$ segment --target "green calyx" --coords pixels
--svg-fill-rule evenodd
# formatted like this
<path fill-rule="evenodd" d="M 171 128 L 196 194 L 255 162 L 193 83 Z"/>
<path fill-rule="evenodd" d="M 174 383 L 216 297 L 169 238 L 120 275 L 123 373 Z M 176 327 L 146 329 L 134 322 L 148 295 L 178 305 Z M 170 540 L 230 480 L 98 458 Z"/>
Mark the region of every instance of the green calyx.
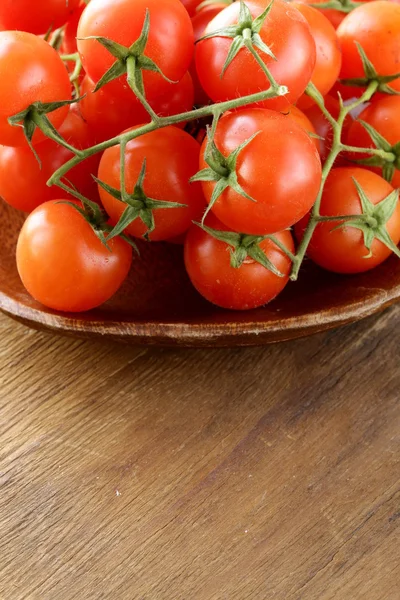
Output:
<path fill-rule="evenodd" d="M 375 129 L 368 123 L 360 119 L 359 122 L 366 130 L 379 152 L 368 158 L 356 160 L 352 161 L 360 165 L 374 167 L 382 168 L 382 176 L 387 182 L 391 183 L 395 174 L 396 170 L 400 169 L 400 142 L 392 145 Z"/>
<path fill-rule="evenodd" d="M 240 1 L 239 18 L 238 23 L 216 30 L 206 35 L 199 40 L 200 41 L 215 37 L 226 37 L 232 39 L 232 43 L 223 67 L 221 74 L 222 79 L 227 69 L 242 48 L 246 48 L 254 57 L 265 73 L 272 87 L 276 88 L 277 84 L 256 49 L 257 49 L 274 60 L 277 60 L 270 47 L 264 43 L 260 36 L 260 32 L 273 6 L 273 0 L 259 16 L 254 19 L 246 4 L 241 0 Z"/>
<path fill-rule="evenodd" d="M 363 68 L 365 76 L 360 78 L 344 79 L 339 81 L 344 85 L 367 88 L 370 83 L 375 82 L 377 83 L 376 91 L 390 95 L 400 95 L 400 93 L 389 86 L 388 84 L 400 77 L 400 72 L 385 76 L 379 75 L 371 61 L 368 58 L 364 50 L 360 44 L 356 42 L 357 49 L 362 61 Z"/>
<path fill-rule="evenodd" d="M 239 183 L 237 175 L 237 161 L 240 154 L 252 141 L 260 132 L 257 132 L 239 146 L 227 157 L 222 154 L 216 146 L 214 140 L 214 136 L 216 125 L 216 120 L 215 118 L 211 132 L 208 128 L 207 135 L 208 139 L 204 158 L 209 167 L 200 171 L 190 179 L 191 182 L 200 181 L 207 181 L 216 183 L 207 209 L 203 217 L 203 223 L 208 213 L 212 208 L 218 199 L 227 188 L 230 188 L 243 197 L 253 202 L 256 200 L 249 196 Z"/>
<path fill-rule="evenodd" d="M 364 4 L 361 2 L 355 2 L 351 0 L 330 0 L 317 4 L 311 4 L 312 7 L 319 9 L 333 9 L 343 13 L 347 14 L 351 12 L 356 8 Z"/>
<path fill-rule="evenodd" d="M 98 82 L 94 90 L 95 92 L 108 83 L 126 74 L 128 83 L 137 96 L 145 98 L 145 93 L 143 81 L 143 71 L 151 71 L 156 72 L 167 81 L 171 83 L 175 83 L 163 74 L 161 70 L 155 62 L 144 54 L 147 45 L 150 28 L 150 14 L 147 8 L 143 26 L 140 36 L 130 47 L 126 47 L 105 37 L 97 36 L 92 36 L 84 39 L 95 39 L 113 55 L 116 59 L 114 63 Z"/>
<path fill-rule="evenodd" d="M 80 196 L 82 206 L 69 201 L 60 201 L 60 203 L 67 204 L 79 213 L 88 223 L 101 242 L 110 252 L 112 251 L 108 243 L 111 238 L 108 233 L 113 229 L 107 224 L 108 217 L 106 212 L 96 203 L 89 200 L 78 194 L 75 194 Z M 139 254 L 139 251 L 136 245 L 132 239 L 122 233 L 120 236 L 123 239 Z M 61 185 L 64 189 L 68 190 L 68 187 Z"/>
<path fill-rule="evenodd" d="M 126 205 L 125 209 L 117 224 L 111 230 L 108 236 L 108 240 L 121 235 L 132 222 L 139 218 L 148 229 L 144 235 L 146 240 L 155 228 L 155 224 L 153 211 L 159 209 L 185 208 L 187 205 L 175 202 L 163 201 L 150 198 L 145 193 L 143 187 L 146 171 L 146 159 L 144 159 L 138 179 L 131 194 L 112 187 L 95 177 L 94 178 L 100 187 L 113 197 Z"/>
<path fill-rule="evenodd" d="M 376 239 L 380 241 L 400 258 L 400 251 L 391 238 L 387 229 L 387 224 L 396 209 L 399 199 L 399 190 L 393 190 L 387 197 L 377 204 L 373 204 L 368 198 L 358 182 L 353 178 L 360 200 L 362 208 L 362 213 L 358 218 L 354 216 L 349 220 L 345 221 L 333 229 L 334 230 L 346 227 L 352 227 L 358 229 L 362 232 L 365 246 L 369 253 L 364 257 L 367 259 L 371 257 L 372 253 L 371 249 L 373 241 Z"/>
<path fill-rule="evenodd" d="M 64 106 L 70 105 L 78 100 L 75 99 L 63 101 L 53 102 L 48 103 L 36 102 L 32 104 L 22 111 L 8 118 L 8 123 L 13 126 L 22 127 L 25 137 L 30 148 L 41 166 L 41 162 L 32 144 L 33 135 L 38 127 L 44 134 L 70 150 L 79 157 L 81 152 L 67 143 L 55 128 L 46 115 Z"/>
<path fill-rule="evenodd" d="M 260 247 L 260 243 L 266 239 L 270 239 L 275 243 L 273 236 L 258 236 L 243 234 L 227 231 L 215 230 L 203 224 L 195 223 L 202 229 L 211 236 L 216 239 L 227 244 L 230 248 L 230 263 L 233 268 L 237 269 L 241 267 L 245 261 L 249 258 L 253 260 L 269 270 L 278 277 L 284 276 L 267 257 Z M 292 259 L 293 255 L 289 251 L 279 245 L 279 248 L 286 252 Z"/>

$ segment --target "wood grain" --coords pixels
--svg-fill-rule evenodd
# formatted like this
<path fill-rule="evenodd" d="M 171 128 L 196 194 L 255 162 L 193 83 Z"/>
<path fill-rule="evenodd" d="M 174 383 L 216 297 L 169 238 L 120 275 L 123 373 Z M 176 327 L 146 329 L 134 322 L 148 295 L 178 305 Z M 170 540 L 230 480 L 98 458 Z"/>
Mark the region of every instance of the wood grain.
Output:
<path fill-rule="evenodd" d="M 400 308 L 394 308 L 381 315 L 347 328 L 271 347 L 228 350 L 172 350 L 140 349 L 109 343 L 68 339 L 31 331 L 0 316 L 0 519 L 0 600 L 326 600 L 396 600 L 400 597 L 399 556 L 400 490 L 399 480 L 400 420 L 399 397 L 400 381 L 398 328 L 400 324 Z"/>

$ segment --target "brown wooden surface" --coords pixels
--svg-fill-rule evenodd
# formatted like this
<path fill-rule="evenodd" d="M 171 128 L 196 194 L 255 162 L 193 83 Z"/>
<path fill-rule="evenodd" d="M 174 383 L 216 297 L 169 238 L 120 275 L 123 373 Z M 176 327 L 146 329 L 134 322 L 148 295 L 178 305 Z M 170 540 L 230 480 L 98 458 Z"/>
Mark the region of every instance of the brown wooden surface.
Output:
<path fill-rule="evenodd" d="M 400 598 L 399 525 L 400 521 L 399 467 L 400 433 L 399 307 L 347 328 L 288 343 L 262 348 L 228 350 L 164 350 L 135 348 L 109 343 L 76 340 L 33 332 L 0 315 L 1 348 L 0 353 L 0 599 L 5 600 L 140 599 L 155 600 L 396 600 Z"/>

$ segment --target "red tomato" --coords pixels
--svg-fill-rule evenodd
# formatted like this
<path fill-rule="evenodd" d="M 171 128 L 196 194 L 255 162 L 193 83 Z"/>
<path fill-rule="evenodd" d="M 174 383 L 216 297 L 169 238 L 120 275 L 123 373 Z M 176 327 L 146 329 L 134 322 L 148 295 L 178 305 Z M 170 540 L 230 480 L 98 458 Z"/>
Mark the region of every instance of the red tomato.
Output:
<path fill-rule="evenodd" d="M 391 75 L 399 72 L 400 38 L 400 5 L 383 0 L 367 3 L 357 8 L 345 17 L 337 31 L 343 55 L 343 60 L 340 78 L 345 79 L 361 78 L 365 76 L 361 59 L 357 49 L 356 42 L 360 44 L 379 75 Z M 400 91 L 400 77 L 389 84 L 391 88 Z M 356 95 L 360 96 L 363 90 L 359 88 Z"/>
<path fill-rule="evenodd" d="M 319 150 L 322 162 L 325 162 L 331 150 L 333 141 L 333 131 L 331 126 L 317 105 L 316 105 L 305 111 L 305 114 L 313 125 L 316 132 L 320 137 L 319 144 Z M 333 117 L 337 119 L 339 115 L 340 109 L 339 101 L 328 94 L 325 98 L 325 106 Z M 343 130 L 342 140 L 346 140 L 347 133 L 353 121 L 352 117 L 349 115 L 345 120 Z"/>
<path fill-rule="evenodd" d="M 268 239 L 261 242 L 260 247 L 262 251 L 278 270 L 282 273 L 283 277 L 278 276 L 248 256 L 240 268 L 233 268 L 230 263 L 230 246 L 226 243 L 216 239 L 194 224 L 189 230 L 186 236 L 184 250 L 185 266 L 192 283 L 199 293 L 212 303 L 224 308 L 236 310 L 249 310 L 265 305 L 278 295 L 284 288 L 288 282 L 291 269 L 291 262 L 287 255 Z M 292 252 L 294 252 L 294 244 L 290 231 L 284 231 L 276 234 L 276 238 Z M 210 214 L 207 218 L 207 225 L 215 230 L 228 231 L 230 230 Z"/>
<path fill-rule="evenodd" d="M 257 50 L 277 82 L 288 87 L 289 92 L 286 96 L 265 101 L 262 105 L 277 110 L 284 110 L 297 101 L 304 91 L 311 78 L 314 69 L 316 57 L 315 43 L 306 20 L 300 15 L 299 11 L 282 0 L 275 0 L 271 10 L 262 27 L 259 34 L 263 42 L 272 49 L 277 59 L 276 61 L 263 52 Z M 205 91 L 215 102 L 227 100 L 255 93 L 268 88 L 269 84 L 266 76 L 254 57 L 248 50 L 242 48 L 222 75 L 224 65 L 233 42 L 231 38 L 217 36 L 199 42 L 196 47 L 196 66 L 201 84 Z M 235 2 L 217 15 L 208 25 L 206 34 L 238 23 L 240 6 L 240 2 Z M 246 4 L 254 18 L 259 16 L 269 4 L 269 0 L 248 0 Z"/>
<path fill-rule="evenodd" d="M 29 213 L 42 203 L 59 198 L 74 198 L 56 186 L 49 187 L 46 185 L 48 180 L 55 171 L 73 157 L 73 153 L 51 140 L 47 140 L 36 146 L 36 151 L 41 161 L 41 167 L 27 143 L 23 146 L 17 147 L 0 146 L 0 196 L 13 207 Z M 87 198 L 98 201 L 97 186 L 91 174 L 97 174 L 100 155 L 94 155 L 71 170 L 67 176 L 68 180 Z M 88 127 L 80 116 L 74 110 L 70 110 L 69 114 L 59 130 L 61 134 L 70 144 L 79 149 L 85 149 L 91 145 L 92 141 Z"/>
<path fill-rule="evenodd" d="M 362 232 L 354 227 L 346 227 L 334 230 L 342 221 L 332 221 L 318 224 L 313 235 L 307 254 L 316 263 L 327 270 L 339 273 L 358 273 L 367 271 L 379 265 L 390 256 L 391 252 L 383 243 L 375 239 L 372 244 L 372 257 L 366 258 L 368 253 Z M 393 187 L 379 176 L 364 169 L 352 167 L 334 169 L 328 177 L 323 196 L 320 211 L 322 216 L 349 215 L 362 214 L 361 202 L 353 178 L 358 182 L 371 202 L 375 205 L 382 201 L 393 191 Z M 395 245 L 400 242 L 400 203 L 387 224 L 387 230 Z M 300 240 L 303 235 L 308 219 L 307 217 L 295 226 L 296 237 Z"/>
<path fill-rule="evenodd" d="M 317 196 L 321 181 L 321 166 L 319 157 L 314 143 L 302 128 L 292 120 L 281 114 L 264 109 L 251 108 L 226 114 L 219 122 L 216 130 L 215 145 L 226 158 L 253 135 L 257 134 L 239 154 L 237 161 L 236 170 L 238 182 L 254 202 L 242 196 L 229 185 L 215 203 L 212 210 L 221 221 L 234 230 L 250 234 L 262 235 L 280 231 L 291 226 L 300 219 L 309 211 Z M 209 202 L 216 184 L 212 181 L 204 181 L 203 188 L 206 198 Z M 200 169 L 209 167 L 204 158 L 207 140 L 202 145 Z"/>
<path fill-rule="evenodd" d="M 195 42 L 197 42 L 202 36 L 209 22 L 220 12 L 227 6 L 226 4 L 217 2 L 208 6 L 207 6 L 201 10 L 192 17 L 192 22 Z M 210 103 L 210 99 L 205 92 L 202 87 L 198 77 L 195 62 L 195 60 L 193 60 L 190 70 L 194 86 L 194 102 L 196 106 L 206 105 Z"/>
<path fill-rule="evenodd" d="M 104 303 L 114 295 L 128 275 L 132 259 L 132 250 L 129 244 L 120 238 L 114 238 L 109 242 L 110 252 L 101 242 L 87 221 L 73 207 L 58 201 L 51 201 L 41 205 L 27 218 L 20 233 L 17 246 L 17 267 L 23 283 L 27 290 L 37 301 L 54 310 L 73 312 L 87 311 Z"/>
<path fill-rule="evenodd" d="M 141 136 L 129 142 L 126 148 L 126 190 L 132 192 L 137 182 L 145 159 L 146 159 L 146 172 L 143 186 L 145 194 L 152 199 L 185 204 L 187 207 L 162 209 L 154 209 L 155 230 L 149 236 L 152 241 L 166 240 L 179 235 L 187 230 L 193 221 L 201 218 L 205 208 L 205 203 L 200 184 L 190 183 L 189 179 L 197 172 L 200 146 L 190 135 L 178 128 L 170 126 Z M 99 170 L 99 179 L 115 189 L 120 189 L 120 149 L 118 145 L 106 150 L 101 159 Z M 99 191 L 102 202 L 113 223 L 118 221 L 127 206 L 113 197 L 99 186 Z M 126 228 L 126 232 L 136 237 L 142 237 L 148 229 L 139 217 Z"/>
<path fill-rule="evenodd" d="M 116 60 L 96 39 L 82 39 L 92 36 L 103 36 L 129 48 L 139 37 L 143 27 L 146 10 L 150 12 L 150 28 L 148 40 L 145 50 L 145 56 L 155 61 L 165 76 L 175 82 L 180 80 L 189 68 L 194 48 L 193 29 L 188 14 L 180 2 L 175 0 L 107 0 L 91 0 L 82 15 L 78 28 L 78 47 L 85 71 L 93 81 L 98 82 Z M 144 85 L 147 99 L 150 101 L 160 94 L 168 91 L 168 82 L 158 73 L 146 69 L 143 73 Z"/>
<path fill-rule="evenodd" d="M 86 7 L 86 3 L 82 0 L 71 15 L 68 21 L 65 26 L 63 34 L 63 40 L 61 49 L 63 54 L 72 54 L 77 52 L 77 32 L 79 21 L 83 12 Z"/>
<path fill-rule="evenodd" d="M 335 30 L 329 21 L 321 12 L 310 6 L 296 2 L 293 4 L 305 18 L 308 23 L 316 45 L 316 63 L 311 80 L 319 92 L 324 96 L 328 93 L 335 83 L 340 73 L 342 58 L 338 38 Z M 313 100 L 305 94 L 297 102 L 298 107 L 303 110 L 313 105 Z"/>
<path fill-rule="evenodd" d="M 127 84 L 122 85 L 120 81 L 113 81 L 94 93 L 95 84 L 86 76 L 81 85 L 81 95 L 84 96 L 79 105 L 82 115 L 87 122 L 98 142 L 114 137 L 123 131 L 133 126 L 150 122 L 150 117 Z M 168 92 L 155 98 L 151 106 L 159 116 L 168 116 L 192 110 L 194 95 L 193 84 L 189 73 L 186 73 L 180 82 L 176 84 L 169 84 Z"/>
<path fill-rule="evenodd" d="M 186 9 L 190 16 L 194 16 L 196 14 L 196 10 L 198 6 L 203 0 L 180 0 Z"/>
<path fill-rule="evenodd" d="M 375 100 L 360 114 L 359 119 L 369 124 L 375 129 L 393 146 L 400 142 L 400 122 L 399 118 L 400 110 L 400 96 L 388 96 L 381 99 Z M 359 121 L 355 121 L 350 128 L 347 134 L 346 144 L 363 148 L 375 148 L 376 146 L 368 133 Z M 391 183 L 395 188 L 400 187 L 400 157 L 394 162 L 395 172 Z M 352 159 L 360 159 L 367 158 L 372 155 L 366 154 L 357 154 L 352 155 Z M 365 168 L 382 175 L 382 167 L 366 167 Z"/>
<path fill-rule="evenodd" d="M 44 103 L 62 101 L 71 99 L 71 86 L 67 72 L 62 61 L 55 50 L 45 41 L 29 33 L 14 31 L 0 32 L 0 106 L 0 144 L 16 146 L 25 144 L 25 138 L 21 127 L 11 126 L 8 122 L 8 118 L 22 111 L 35 102 L 40 101 Z M 59 127 L 68 113 L 68 105 L 46 115 L 54 126 Z M 33 138 L 36 143 L 45 136 L 37 129 Z"/>
<path fill-rule="evenodd" d="M 310 120 L 305 113 L 295 106 L 292 106 L 287 113 L 284 113 L 295 122 L 303 129 L 309 134 L 317 135 L 314 126 Z M 316 137 L 309 136 L 313 142 L 318 152 L 320 148 L 320 140 Z"/>
<path fill-rule="evenodd" d="M 52 30 L 56 29 L 67 22 L 73 12 L 78 5 L 80 0 L 36 0 L 32 7 L 32 0 L 1 0 L 0 7 L 0 20 L 6 30 L 15 30 L 24 31 L 36 34 L 44 34 L 51 28 Z"/>
<path fill-rule="evenodd" d="M 336 30 L 348 13 L 333 9 L 319 8 L 317 9 L 331 22 Z M 314 6 L 314 5 L 326 3 L 326 0 L 300 0 L 305 4 Z M 363 2 L 372 1 L 370 0 L 357 0 Z M 346 0 L 343 3 L 344 6 Z"/>

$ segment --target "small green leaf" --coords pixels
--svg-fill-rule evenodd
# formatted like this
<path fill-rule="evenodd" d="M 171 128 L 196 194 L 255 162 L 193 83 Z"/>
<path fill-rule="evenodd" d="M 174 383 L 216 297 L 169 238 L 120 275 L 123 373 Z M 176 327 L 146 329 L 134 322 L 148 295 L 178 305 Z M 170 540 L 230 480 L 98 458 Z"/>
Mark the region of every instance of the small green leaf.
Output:
<path fill-rule="evenodd" d="M 207 226 L 202 223 L 198 223 L 193 223 L 202 229 L 214 238 L 220 241 L 224 242 L 230 246 L 235 249 L 240 246 L 241 239 L 241 235 L 237 233 L 229 231 L 223 231 L 214 229 Z"/>
<path fill-rule="evenodd" d="M 227 69 L 230 65 L 239 52 L 244 46 L 244 41 L 242 36 L 238 36 L 234 38 L 234 39 L 231 45 L 224 64 L 221 72 L 220 77 L 222 79 Z"/>
<path fill-rule="evenodd" d="M 363 120 L 359 119 L 358 121 L 362 126 L 368 133 L 371 139 L 377 148 L 381 149 L 387 152 L 392 152 L 392 145 L 372 126 L 368 123 Z"/>
<path fill-rule="evenodd" d="M 259 16 L 255 18 L 252 25 L 252 29 L 254 33 L 259 34 L 263 25 L 264 25 L 265 21 L 269 14 L 273 6 L 275 0 L 271 0 L 270 4 L 266 7 L 266 8 Z"/>
<path fill-rule="evenodd" d="M 251 258 L 264 267 L 280 278 L 285 277 L 273 264 L 267 257 L 258 245 L 254 245 L 248 249 L 248 254 Z"/>
<path fill-rule="evenodd" d="M 120 190 L 112 187 L 96 177 L 96 176 L 92 175 L 93 178 L 99 186 L 103 188 L 106 192 L 116 199 L 120 201 L 122 201 L 122 197 L 121 192 Z"/>
<path fill-rule="evenodd" d="M 139 215 L 140 209 L 134 208 L 130 206 L 127 206 L 124 211 L 115 227 L 109 232 L 108 239 L 110 240 L 115 237 L 120 236 L 131 223 L 137 219 Z"/>
<path fill-rule="evenodd" d="M 127 70 L 125 62 L 122 62 L 118 59 L 106 72 L 97 83 L 94 89 L 94 94 L 107 84 L 125 74 L 126 74 Z"/>
<path fill-rule="evenodd" d="M 215 171 L 210 168 L 206 168 L 198 172 L 193 176 L 190 178 L 190 182 L 207 181 L 217 181 L 221 178 L 220 177 Z"/>

